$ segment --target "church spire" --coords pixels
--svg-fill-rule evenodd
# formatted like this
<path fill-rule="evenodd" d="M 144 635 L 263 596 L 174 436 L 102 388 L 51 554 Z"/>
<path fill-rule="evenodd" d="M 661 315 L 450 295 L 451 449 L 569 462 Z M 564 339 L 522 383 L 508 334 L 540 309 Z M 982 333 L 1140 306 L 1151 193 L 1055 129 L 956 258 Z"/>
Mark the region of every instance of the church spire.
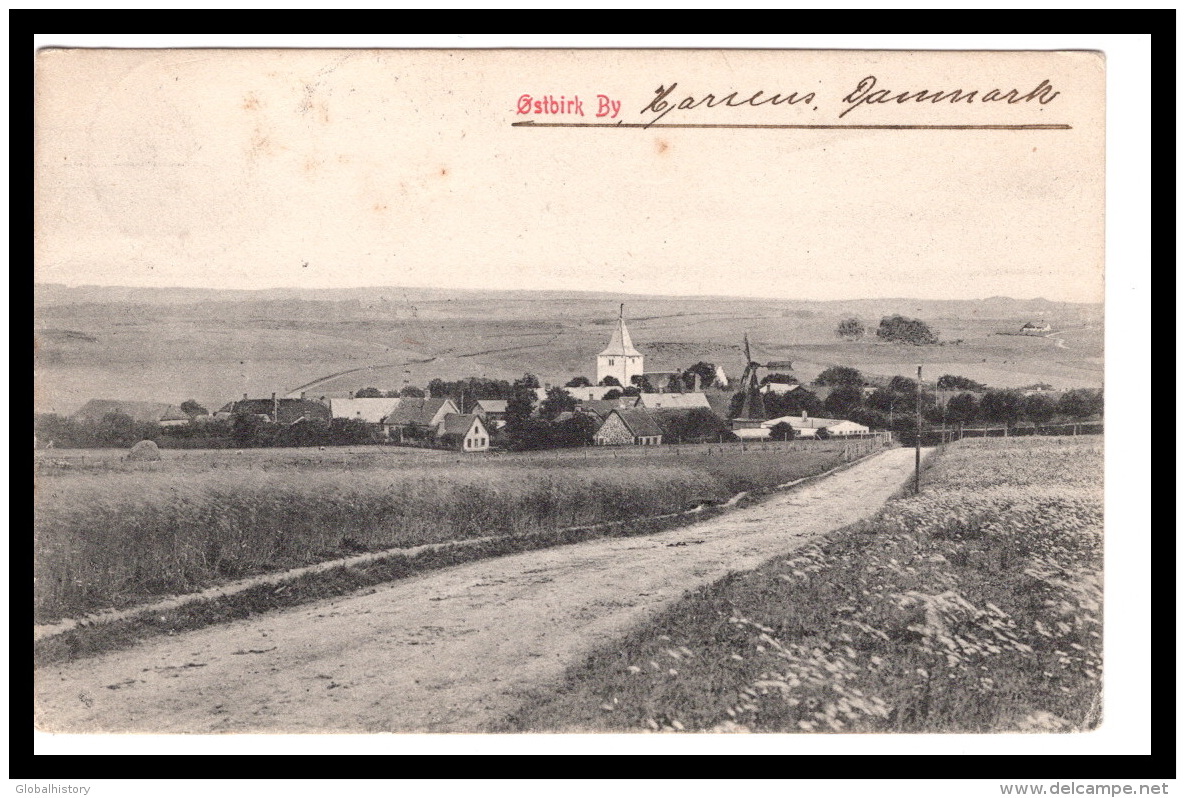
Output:
<path fill-rule="evenodd" d="M 613 332 L 608 346 L 600 354 L 604 356 L 632 356 L 641 357 L 641 353 L 634 347 L 628 330 L 624 321 L 624 302 L 619 307 L 619 318 L 618 323 Z"/>

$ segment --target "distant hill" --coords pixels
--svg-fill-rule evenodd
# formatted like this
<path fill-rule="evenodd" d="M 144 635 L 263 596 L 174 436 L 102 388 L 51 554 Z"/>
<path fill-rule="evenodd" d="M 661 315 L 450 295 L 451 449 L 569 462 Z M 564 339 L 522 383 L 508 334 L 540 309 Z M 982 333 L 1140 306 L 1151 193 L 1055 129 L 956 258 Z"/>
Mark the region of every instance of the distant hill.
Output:
<path fill-rule="evenodd" d="M 663 296 L 563 291 L 469 291 L 397 287 L 240 290 L 35 285 L 35 409 L 71 413 L 92 397 L 178 404 L 190 397 L 209 407 L 240 397 L 290 393 L 310 384 L 315 392 L 340 393 L 372 386 L 387 390 L 470 376 L 512 379 L 528 371 L 553 384 L 595 374 L 594 355 L 604 347 L 622 301 L 634 342 L 647 357 L 646 370 L 682 369 L 700 360 L 721 364 L 733 378 L 743 371 L 742 336 L 749 335 L 755 359 L 792 359 L 796 376 L 806 381 L 830 365 L 851 365 L 871 375 L 909 374 L 920 361 L 937 374 L 958 374 L 999 388 L 1046 382 L 1058 387 L 1097 386 L 1102 382 L 1102 305 L 991 297 L 983 300 L 866 299 L 823 302 L 761 298 Z M 882 344 L 873 334 L 881 317 L 897 313 L 926 321 L 946 344 L 924 348 Z M 860 317 L 870 334 L 863 341 L 839 341 L 834 334 L 839 320 Z M 1006 335 L 1037 319 L 1049 324 L 1057 337 Z"/>

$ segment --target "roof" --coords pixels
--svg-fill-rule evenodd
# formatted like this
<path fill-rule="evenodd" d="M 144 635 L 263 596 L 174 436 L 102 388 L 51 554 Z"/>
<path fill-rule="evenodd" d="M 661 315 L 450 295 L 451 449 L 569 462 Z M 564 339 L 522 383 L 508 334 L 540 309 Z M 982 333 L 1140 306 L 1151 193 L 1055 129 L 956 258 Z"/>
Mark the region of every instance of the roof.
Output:
<path fill-rule="evenodd" d="M 449 413 L 445 415 L 438 431 L 438 435 L 458 435 L 463 436 L 467 434 L 474 424 L 475 421 L 479 421 L 479 416 L 472 414 L 465 414 Z"/>
<path fill-rule="evenodd" d="M 607 417 L 609 413 L 616 409 L 628 409 L 636 406 L 637 401 L 637 397 L 623 397 L 617 399 L 603 400 L 591 400 L 579 402 L 578 409 L 592 413 L 603 419 Z"/>
<path fill-rule="evenodd" d="M 76 419 L 97 420 L 110 413 L 121 413 L 141 422 L 155 422 L 167 420 L 185 420 L 189 418 L 178 407 L 165 403 L 99 399 L 91 399 L 72 416 Z"/>
<path fill-rule="evenodd" d="M 380 423 L 384 417 L 388 416 L 400 404 L 401 400 L 397 398 L 363 398 L 359 399 L 329 399 L 331 413 L 334 418 L 344 418 L 360 420 L 370 423 Z"/>
<path fill-rule="evenodd" d="M 480 399 L 475 405 L 475 410 L 478 406 L 485 411 L 491 413 L 505 413 L 507 410 L 508 401 L 499 399 Z"/>
<path fill-rule="evenodd" d="M 718 416 L 723 419 L 728 417 L 731 408 L 732 394 L 718 391 L 712 391 L 705 394 L 711 410 Z"/>
<path fill-rule="evenodd" d="M 696 393 L 643 393 L 638 396 L 638 406 L 650 409 L 688 409 L 701 408 L 711 410 L 711 405 L 703 392 Z"/>
<path fill-rule="evenodd" d="M 611 412 L 620 416 L 635 437 L 662 436 L 662 430 L 655 419 L 646 410 L 636 409 L 617 409 Z"/>
<path fill-rule="evenodd" d="M 797 429 L 813 429 L 828 428 L 840 425 L 847 424 L 868 429 L 865 426 L 852 421 L 837 419 L 810 417 L 804 419 L 800 416 L 784 416 L 768 420 L 762 423 L 761 427 L 770 428 L 784 422 Z"/>
<path fill-rule="evenodd" d="M 623 317 L 619 317 L 612 334 L 609 344 L 599 355 L 603 356 L 643 356 L 640 352 L 634 347 Z"/>
<path fill-rule="evenodd" d="M 770 437 L 771 433 L 770 428 L 760 427 L 754 428 L 740 428 L 732 430 L 732 434 L 741 439 L 766 439 Z"/>
<path fill-rule="evenodd" d="M 399 426 L 406 425 L 415 425 L 428 426 L 446 402 L 455 409 L 450 400 L 446 398 L 404 398 L 384 420 L 386 424 Z"/>
<path fill-rule="evenodd" d="M 220 409 L 220 413 L 239 413 L 271 416 L 278 405 L 278 415 L 277 422 L 283 424 L 291 424 L 304 418 L 328 420 L 331 416 L 329 407 L 321 402 L 305 399 L 280 398 L 275 400 L 271 399 L 249 399 L 229 402 Z"/>

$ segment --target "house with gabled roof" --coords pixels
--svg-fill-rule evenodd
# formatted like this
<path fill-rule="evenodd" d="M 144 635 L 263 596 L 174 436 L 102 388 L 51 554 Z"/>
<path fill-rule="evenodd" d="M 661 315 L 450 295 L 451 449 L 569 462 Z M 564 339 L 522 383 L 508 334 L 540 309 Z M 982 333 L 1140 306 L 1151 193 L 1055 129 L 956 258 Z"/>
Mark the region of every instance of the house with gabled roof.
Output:
<path fill-rule="evenodd" d="M 328 404 L 318 401 L 301 398 L 278 398 L 274 393 L 271 399 L 249 399 L 245 393 L 242 400 L 229 402 L 217 411 L 214 418 L 232 418 L 236 415 L 244 414 L 257 416 L 269 422 L 288 426 L 300 421 L 317 420 L 329 421 L 332 417 Z"/>
<path fill-rule="evenodd" d="M 450 398 L 425 398 L 403 397 L 395 409 L 380 422 L 388 438 L 402 442 L 419 441 L 434 435 L 437 428 L 447 414 L 459 414 L 459 410 Z"/>
<path fill-rule="evenodd" d="M 642 409 L 616 409 L 611 411 L 594 435 L 594 444 L 599 445 L 658 445 L 662 443 L 663 433 L 661 428 L 650 412 Z"/>
<path fill-rule="evenodd" d="M 475 414 L 467 414 L 447 413 L 443 418 L 437 428 L 435 438 L 438 442 L 464 452 L 473 452 L 489 450 L 490 445 L 490 434 L 481 417 Z"/>
<path fill-rule="evenodd" d="M 603 421 L 614 409 L 629 409 L 636 406 L 638 397 L 634 396 L 622 396 L 617 399 L 580 401 L 575 410 L 594 416 L 598 421 Z"/>

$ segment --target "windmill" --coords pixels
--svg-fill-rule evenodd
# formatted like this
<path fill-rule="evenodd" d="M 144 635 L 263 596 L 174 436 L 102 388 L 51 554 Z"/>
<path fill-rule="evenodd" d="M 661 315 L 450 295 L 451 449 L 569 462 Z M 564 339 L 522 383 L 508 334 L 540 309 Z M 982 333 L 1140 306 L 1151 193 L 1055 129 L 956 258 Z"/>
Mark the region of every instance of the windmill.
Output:
<path fill-rule="evenodd" d="M 760 392 L 757 373 L 759 369 L 781 369 L 792 370 L 792 361 L 770 361 L 766 363 L 758 363 L 752 359 L 749 340 L 746 332 L 744 336 L 744 349 L 746 361 L 746 367 L 740 381 L 745 396 L 737 420 L 764 421 L 765 417 L 764 401 Z"/>

